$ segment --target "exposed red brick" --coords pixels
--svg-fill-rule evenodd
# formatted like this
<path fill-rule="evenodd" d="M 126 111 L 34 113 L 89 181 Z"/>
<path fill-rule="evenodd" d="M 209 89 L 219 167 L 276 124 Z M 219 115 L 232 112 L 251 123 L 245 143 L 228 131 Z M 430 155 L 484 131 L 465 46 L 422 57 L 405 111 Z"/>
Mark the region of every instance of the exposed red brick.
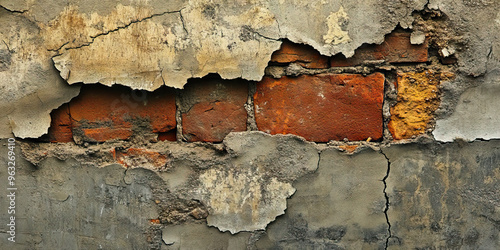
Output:
<path fill-rule="evenodd" d="M 126 139 L 133 135 L 133 129 L 139 128 L 153 133 L 166 132 L 175 129 L 176 125 L 175 112 L 176 114 L 175 94 L 172 89 L 164 87 L 153 92 L 139 91 L 134 91 L 125 87 L 109 87 L 98 85 L 83 86 L 79 96 L 70 102 L 69 107 L 70 113 L 73 120 L 73 134 L 82 138 L 83 141 L 92 141 L 101 142 L 113 139 Z"/>
<path fill-rule="evenodd" d="M 51 142 L 73 142 L 72 125 L 71 118 L 70 118 L 68 105 L 65 104 L 57 109 L 51 112 L 51 123 L 50 127 L 48 131 L 48 140 Z"/>
<path fill-rule="evenodd" d="M 145 149 L 137 148 L 130 148 L 124 152 L 120 151 L 116 151 L 112 152 L 117 162 L 121 164 L 127 168 L 132 167 L 140 167 L 152 169 L 158 169 L 165 168 L 168 161 L 167 157 L 163 154 Z"/>
<path fill-rule="evenodd" d="M 284 63 L 288 63 L 297 62 L 302 66 L 306 68 L 316 68 L 320 69 L 329 67 L 328 62 L 328 57 L 322 55 L 316 50 L 310 46 L 306 45 L 293 43 L 289 41 L 284 41 L 281 46 L 281 48 L 273 53 L 271 58 L 271 62 Z"/>
<path fill-rule="evenodd" d="M 265 78 L 257 84 L 257 90 L 254 96 L 256 123 L 259 130 L 272 134 L 293 134 L 301 136 L 310 141 L 321 142 L 327 142 L 331 140 L 342 140 L 346 138 L 350 140 L 365 140 L 370 137 L 374 140 L 379 140 L 382 136 L 383 127 L 382 112 L 384 81 L 384 76 L 380 73 L 375 73 L 365 77 L 357 74 L 323 74 L 311 76 L 303 75 L 296 78 L 286 77 L 279 79 Z"/>
<path fill-rule="evenodd" d="M 440 60 L 441 63 L 446 65 L 450 64 L 454 64 L 458 61 L 456 57 L 452 56 L 450 57 L 441 57 Z"/>
<path fill-rule="evenodd" d="M 424 43 L 420 45 L 412 45 L 410 42 L 410 33 L 406 32 L 393 32 L 385 37 L 385 41 L 379 45 L 365 45 L 357 49 L 354 56 L 346 59 L 343 55 L 340 54 L 332 57 L 330 64 L 333 67 L 341 67 L 361 65 L 364 61 L 382 60 L 391 63 L 427 62 L 428 58 L 428 43 L 427 38 Z"/>
<path fill-rule="evenodd" d="M 184 137 L 189 141 L 221 142 L 227 134 L 233 131 L 246 131 L 247 114 L 244 106 L 248 97 L 248 85 L 246 81 L 239 80 L 203 79 L 199 79 L 194 81 L 190 81 L 185 87 L 183 95 L 182 123 Z"/>

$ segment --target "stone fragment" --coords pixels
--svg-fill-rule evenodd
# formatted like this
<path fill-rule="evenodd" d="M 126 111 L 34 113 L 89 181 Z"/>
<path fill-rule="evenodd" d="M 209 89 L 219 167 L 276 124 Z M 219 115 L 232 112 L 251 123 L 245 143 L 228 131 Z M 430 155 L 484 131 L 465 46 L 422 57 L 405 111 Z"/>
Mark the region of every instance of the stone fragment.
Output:
<path fill-rule="evenodd" d="M 248 82 L 243 80 L 228 80 L 204 78 L 190 81 L 186 86 L 182 93 L 181 100 L 181 107 L 183 134 L 184 138 L 190 141 L 221 142 L 227 134 L 231 132 L 246 131 L 247 113 L 244 106 L 248 98 Z"/>
<path fill-rule="evenodd" d="M 304 75 L 295 78 L 285 76 L 279 79 L 265 78 L 257 84 L 257 90 L 254 96 L 256 124 L 259 130 L 272 134 L 293 134 L 301 136 L 310 141 L 321 142 L 327 142 L 331 140 L 365 140 L 370 137 L 374 140 L 379 140 L 382 136 L 382 110 L 384 83 L 384 76 L 380 73 L 376 73 L 366 76 L 351 74 L 321 74 L 312 76 Z"/>
<path fill-rule="evenodd" d="M 413 45 L 420 45 L 424 43 L 426 39 L 426 36 L 424 32 L 420 31 L 413 31 L 410 36 L 410 43 Z"/>

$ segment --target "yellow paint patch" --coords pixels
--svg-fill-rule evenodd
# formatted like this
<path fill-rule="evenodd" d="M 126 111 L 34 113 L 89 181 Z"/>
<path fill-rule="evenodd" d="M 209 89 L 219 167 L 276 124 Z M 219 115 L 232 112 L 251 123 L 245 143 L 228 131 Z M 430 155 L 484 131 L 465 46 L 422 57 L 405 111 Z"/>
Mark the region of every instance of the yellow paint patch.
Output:
<path fill-rule="evenodd" d="M 397 104 L 391 108 L 391 120 L 388 125 L 390 131 L 394 139 L 408 139 L 418 135 L 424 134 L 431 124 L 434 113 L 440 105 L 439 90 L 439 86 L 441 82 L 453 77 L 453 73 L 434 72 L 430 70 L 422 72 L 407 72 L 398 74 L 397 89 Z"/>

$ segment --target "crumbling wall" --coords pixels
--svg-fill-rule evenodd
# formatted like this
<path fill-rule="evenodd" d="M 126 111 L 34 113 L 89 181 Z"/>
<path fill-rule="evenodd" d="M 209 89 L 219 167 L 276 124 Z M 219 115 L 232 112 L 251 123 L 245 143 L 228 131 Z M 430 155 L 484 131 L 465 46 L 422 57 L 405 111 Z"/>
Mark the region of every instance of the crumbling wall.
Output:
<path fill-rule="evenodd" d="M 500 205 L 499 114 L 497 40 L 499 3 L 492 1 L 230 1 L 69 1 L 61 4 L 51 1 L 0 1 L 0 39 L 1 134 L 2 141 L 0 178 L 5 195 L 0 195 L 2 230 L 1 244 L 14 249 L 288 249 L 494 249 L 500 247 Z"/>

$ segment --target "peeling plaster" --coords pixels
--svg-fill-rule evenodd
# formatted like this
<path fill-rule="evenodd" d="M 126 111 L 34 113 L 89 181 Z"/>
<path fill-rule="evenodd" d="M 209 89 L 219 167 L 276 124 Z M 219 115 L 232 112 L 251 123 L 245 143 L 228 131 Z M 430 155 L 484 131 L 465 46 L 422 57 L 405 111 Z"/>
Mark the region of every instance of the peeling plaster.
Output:
<path fill-rule="evenodd" d="M 385 3 L 367 3 L 360 0 L 343 4 L 332 1 L 229 1 L 218 3 L 202 0 L 172 1 L 167 5 L 160 1 L 134 1 L 118 4 L 105 1 L 81 1 L 76 0 L 57 4 L 46 1 L 34 1 L 0 2 L 3 7 L 1 17 L 11 20 L 18 19 L 13 26 L 5 25 L 0 38 L 14 52 L 11 58 L 11 67 L 1 66 L 2 79 L 9 79 L 8 83 L 2 82 L 2 88 L 22 88 L 29 91 L 2 91 L 3 95 L 14 95 L 8 103 L 0 103 L 7 108 L 0 122 L 2 137 L 8 137 L 13 130 L 16 137 L 39 137 L 47 131 L 50 111 L 77 95 L 79 87 L 70 88 L 64 84 L 84 83 L 119 84 L 136 89 L 154 90 L 163 85 L 182 88 L 189 78 L 202 77 L 210 73 L 217 73 L 225 79 L 240 78 L 257 81 L 261 79 L 272 53 L 281 46 L 280 39 L 287 38 L 293 42 L 309 44 L 325 55 L 344 54 L 352 57 L 355 49 L 364 43 L 381 43 L 385 35 L 394 29 L 398 23 L 405 27 L 411 24 L 412 17 L 406 14 L 424 8 L 425 0 L 402 4 L 398 1 L 389 1 L 389 9 Z M 54 65 L 60 72 L 61 79 L 54 70 Z M 41 102 L 35 105 L 39 95 Z"/>

